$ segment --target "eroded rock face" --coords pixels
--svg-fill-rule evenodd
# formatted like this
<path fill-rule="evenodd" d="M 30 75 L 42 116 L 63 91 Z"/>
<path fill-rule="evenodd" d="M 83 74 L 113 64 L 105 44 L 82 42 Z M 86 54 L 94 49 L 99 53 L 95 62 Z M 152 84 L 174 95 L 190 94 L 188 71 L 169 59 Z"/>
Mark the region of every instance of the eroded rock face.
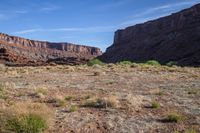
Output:
<path fill-rule="evenodd" d="M 125 29 L 116 31 L 113 45 L 107 49 L 105 53 L 99 58 L 106 62 L 116 62 L 124 60 L 128 60 L 137 62 L 141 62 L 149 60 L 157 60 L 162 63 L 166 63 L 170 61 L 177 61 L 179 65 L 185 65 L 200 66 L 200 3 L 190 8 L 173 14 L 172 15 L 155 20 L 129 27 Z"/>
<path fill-rule="evenodd" d="M 102 54 L 99 48 L 85 46 L 77 45 L 69 43 L 55 43 L 38 41 L 30 40 L 18 37 L 11 36 L 1 33 L 0 34 L 0 60 L 2 60 L 8 63 L 26 65 L 37 65 L 45 64 L 50 62 L 54 62 L 64 64 L 78 64 L 83 63 L 90 59 L 100 55 Z"/>

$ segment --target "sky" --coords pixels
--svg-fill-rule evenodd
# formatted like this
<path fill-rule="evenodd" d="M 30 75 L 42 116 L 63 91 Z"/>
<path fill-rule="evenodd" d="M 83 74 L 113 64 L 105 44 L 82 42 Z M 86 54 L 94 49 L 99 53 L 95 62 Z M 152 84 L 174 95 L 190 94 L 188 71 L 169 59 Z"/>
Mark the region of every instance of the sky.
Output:
<path fill-rule="evenodd" d="M 183 9 L 190 7 L 195 4 L 200 3 L 200 0 L 0 0 L 0 32 L 5 33 L 11 35 L 18 36 L 30 39 L 46 41 L 57 42 L 68 42 L 72 43 L 85 45 L 99 47 L 103 51 L 113 43 L 114 33 L 116 30 L 120 29 L 140 23 L 141 23 L 174 13 Z"/>

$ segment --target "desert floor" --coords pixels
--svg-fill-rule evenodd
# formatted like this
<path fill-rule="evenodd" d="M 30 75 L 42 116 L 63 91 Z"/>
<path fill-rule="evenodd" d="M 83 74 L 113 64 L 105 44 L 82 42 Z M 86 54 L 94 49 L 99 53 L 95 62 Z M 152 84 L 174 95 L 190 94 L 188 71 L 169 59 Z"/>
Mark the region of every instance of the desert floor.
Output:
<path fill-rule="evenodd" d="M 0 84 L 2 89 L 0 89 L 0 103 L 1 109 L 12 109 L 11 106 L 16 105 L 21 110 L 34 103 L 47 106 L 40 110 L 41 114 L 48 115 L 48 122 L 49 128 L 43 132 L 52 133 L 64 133 L 68 132 L 73 133 L 157 133 L 172 133 L 176 132 L 183 133 L 192 131 L 200 132 L 200 68 L 155 66 L 134 64 L 130 65 L 120 65 L 108 64 L 103 66 L 95 65 L 91 67 L 86 65 L 76 66 L 52 66 L 30 67 L 10 67 L 0 66 Z M 174 121 L 169 119 L 169 114 L 174 114 L 178 115 L 180 119 Z"/>

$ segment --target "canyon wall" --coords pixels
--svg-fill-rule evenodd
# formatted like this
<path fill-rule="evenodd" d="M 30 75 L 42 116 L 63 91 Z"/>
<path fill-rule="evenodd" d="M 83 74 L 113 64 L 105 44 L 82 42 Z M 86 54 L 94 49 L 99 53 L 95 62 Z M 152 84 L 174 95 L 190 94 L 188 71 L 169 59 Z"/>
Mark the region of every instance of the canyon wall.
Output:
<path fill-rule="evenodd" d="M 2 62 L 25 65 L 50 63 L 51 62 L 65 64 L 78 64 L 86 62 L 88 60 L 98 56 L 102 54 L 99 48 L 85 46 L 72 44 L 70 43 L 55 43 L 40 41 L 36 41 L 8 35 L 6 34 L 0 33 L 0 58 L 1 62 Z"/>
<path fill-rule="evenodd" d="M 200 66 L 200 3 L 190 8 L 183 10 L 177 13 L 172 14 L 172 15 L 160 18 L 156 20 L 146 22 L 142 24 L 138 24 L 115 32 L 114 42 L 112 46 L 109 47 L 103 55 L 98 58 L 106 62 L 116 62 L 124 60 L 128 60 L 136 62 L 143 62 L 149 60 L 156 60 L 164 64 L 170 61 L 176 61 L 180 65 L 187 66 Z"/>

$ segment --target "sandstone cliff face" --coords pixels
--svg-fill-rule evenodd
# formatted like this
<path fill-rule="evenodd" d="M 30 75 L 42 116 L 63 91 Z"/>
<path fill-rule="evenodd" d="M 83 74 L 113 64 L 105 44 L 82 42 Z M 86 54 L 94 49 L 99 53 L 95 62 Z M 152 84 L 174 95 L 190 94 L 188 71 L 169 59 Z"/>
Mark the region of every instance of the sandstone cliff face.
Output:
<path fill-rule="evenodd" d="M 187 65 L 200 66 L 200 3 L 190 8 L 171 15 L 166 17 L 161 18 L 156 20 L 147 22 L 142 24 L 138 24 L 134 26 L 129 27 L 123 30 L 116 31 L 114 39 L 114 44 L 106 50 L 106 52 L 99 58 L 106 62 L 116 62 L 124 60 L 129 60 L 138 62 L 142 62 L 148 60 L 157 60 L 164 64 L 170 61 L 177 61 L 179 65 Z"/>
<path fill-rule="evenodd" d="M 18 64 L 25 64 L 23 65 L 32 64 L 42 64 L 52 62 L 60 63 L 62 60 L 61 64 L 78 64 L 83 63 L 89 59 L 93 58 L 97 56 L 101 55 L 101 53 L 100 49 L 93 47 L 84 46 L 72 44 L 70 43 L 54 43 L 38 41 L 30 40 L 18 37 L 11 36 L 1 33 L 0 34 L 0 59 L 4 62 Z"/>

